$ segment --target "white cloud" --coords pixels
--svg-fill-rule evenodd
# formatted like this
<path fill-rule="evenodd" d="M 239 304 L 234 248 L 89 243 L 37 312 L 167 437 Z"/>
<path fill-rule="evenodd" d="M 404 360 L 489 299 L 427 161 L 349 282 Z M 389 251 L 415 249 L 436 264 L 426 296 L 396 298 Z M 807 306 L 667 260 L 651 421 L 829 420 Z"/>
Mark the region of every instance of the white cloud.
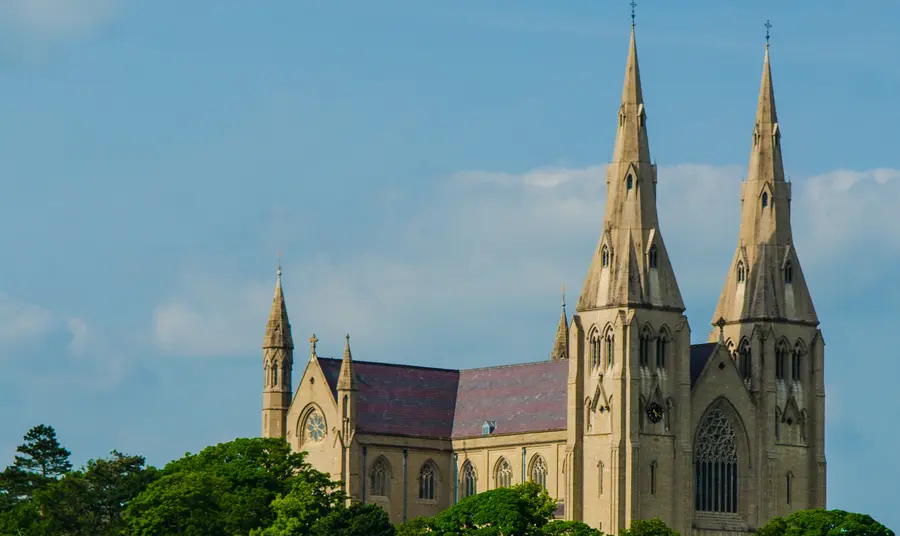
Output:
<path fill-rule="evenodd" d="M 54 319 L 51 312 L 36 305 L 16 300 L 4 295 L 0 295 L 0 344 L 16 344 L 40 338 L 46 335 L 53 329 Z"/>
<path fill-rule="evenodd" d="M 12 32 L 24 39 L 44 42 L 77 36 L 91 31 L 111 20 L 120 2 L 119 0 L 1 0 L 0 5 L 0 26 L 8 33 Z"/>
<path fill-rule="evenodd" d="M 457 319 L 462 311 L 479 311 L 479 315 L 549 301 L 564 280 L 570 284 L 570 303 L 578 292 L 602 225 L 605 190 L 604 165 L 578 169 L 542 168 L 519 174 L 472 171 L 461 173 L 439 184 L 430 202 L 388 207 L 393 217 L 371 235 L 372 248 L 345 258 L 319 256 L 285 268 L 285 290 L 298 348 L 313 329 L 336 339 L 347 330 L 371 346 L 395 339 L 411 327 Z M 717 296 L 737 241 L 740 205 L 740 179 L 744 167 L 688 164 L 659 169 L 660 224 L 684 295 Z M 819 262 L 836 247 L 846 250 L 880 241 L 885 254 L 900 254 L 900 224 L 892 217 L 900 198 L 900 171 L 880 169 L 863 172 L 837 171 L 793 183 L 793 222 L 798 250 L 808 276 L 814 271 L 818 279 L 840 276 L 841 266 Z M 245 355 L 259 351 L 275 279 L 250 282 L 187 269 L 180 285 L 154 312 L 154 340 L 160 348 L 177 355 Z M 396 215 L 407 213 L 409 218 L 396 223 Z"/>

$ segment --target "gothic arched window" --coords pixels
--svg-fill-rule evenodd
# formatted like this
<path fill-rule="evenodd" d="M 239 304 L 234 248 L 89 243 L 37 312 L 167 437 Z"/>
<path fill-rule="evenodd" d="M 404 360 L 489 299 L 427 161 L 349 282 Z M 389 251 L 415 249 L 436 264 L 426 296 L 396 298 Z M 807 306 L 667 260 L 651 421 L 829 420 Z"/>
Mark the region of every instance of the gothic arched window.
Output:
<path fill-rule="evenodd" d="M 530 476 L 532 481 L 538 484 L 545 489 L 547 488 L 547 469 L 546 464 L 542 456 L 536 455 L 532 461 L 532 464 L 530 472 Z"/>
<path fill-rule="evenodd" d="M 602 266 L 605 267 L 609 266 L 610 262 L 610 255 L 608 247 L 604 245 L 601 250 L 601 258 Z"/>
<path fill-rule="evenodd" d="M 783 343 L 779 343 L 779 344 L 775 351 L 775 358 L 776 380 L 784 380 L 785 370 L 785 364 L 787 353 L 787 349 Z"/>
<path fill-rule="evenodd" d="M 595 331 L 590 335 L 590 362 L 592 371 L 600 366 L 601 354 L 601 343 L 599 334 Z"/>
<path fill-rule="evenodd" d="M 606 345 L 606 364 L 607 368 L 613 367 L 614 363 L 614 338 L 613 334 L 611 330 L 609 330 L 606 335 L 605 339 Z"/>
<path fill-rule="evenodd" d="M 792 264 L 790 261 L 784 266 L 784 280 L 785 284 L 792 284 L 793 275 Z"/>
<path fill-rule="evenodd" d="M 462 493 L 463 497 L 468 497 L 477 494 L 477 476 L 474 467 L 471 462 L 467 460 L 463 465 L 462 474 Z"/>
<path fill-rule="evenodd" d="M 627 190 L 631 190 L 633 187 L 633 176 L 634 175 L 630 174 L 627 177 L 626 182 L 626 186 Z"/>
<path fill-rule="evenodd" d="M 312 409 L 307 415 L 303 422 L 302 439 L 302 444 L 317 443 L 323 440 L 326 434 L 326 423 L 323 416 L 317 409 Z"/>
<path fill-rule="evenodd" d="M 661 330 L 657 338 L 656 351 L 656 365 L 657 369 L 662 370 L 666 368 L 667 346 L 668 341 L 667 338 L 667 333 L 663 330 Z"/>
<path fill-rule="evenodd" d="M 694 452 L 695 510 L 702 512 L 725 513 L 738 513 L 738 466 L 737 443 L 734 430 L 719 402 L 708 411 L 699 427 Z"/>
<path fill-rule="evenodd" d="M 801 357 L 801 350 L 799 347 L 795 347 L 794 351 L 792 353 L 792 368 L 791 379 L 795 382 L 799 382 L 801 379 L 801 368 L 802 364 Z"/>
<path fill-rule="evenodd" d="M 435 500 L 435 484 L 436 474 L 435 467 L 432 461 L 428 460 L 422 467 L 420 471 L 419 484 L 419 499 L 428 500 Z"/>
<path fill-rule="evenodd" d="M 650 269 L 656 269 L 658 261 L 658 252 L 657 248 L 654 244 L 650 249 L 648 253 L 648 264 Z"/>
<path fill-rule="evenodd" d="M 602 461 L 598 461 L 598 495 L 602 495 L 604 487 L 604 465 Z"/>
<path fill-rule="evenodd" d="M 510 463 L 504 458 L 503 457 L 497 465 L 495 473 L 495 483 L 497 488 L 506 487 L 511 487 L 512 483 L 512 469 Z"/>
<path fill-rule="evenodd" d="M 744 380 L 748 380 L 751 378 L 752 368 L 752 354 L 750 345 L 748 341 L 744 340 L 742 343 L 738 353 L 738 365 L 741 376 Z"/>
<path fill-rule="evenodd" d="M 737 268 L 737 277 L 738 283 L 743 283 L 745 280 L 746 275 L 745 273 L 745 269 L 744 265 L 742 261 L 739 261 Z"/>
<path fill-rule="evenodd" d="M 762 208 L 766 208 L 768 205 L 768 193 L 763 191 L 761 199 Z"/>
<path fill-rule="evenodd" d="M 373 496 L 388 496 L 390 473 L 389 466 L 384 457 L 379 457 L 373 464 L 370 474 L 371 492 Z"/>
<path fill-rule="evenodd" d="M 649 354 L 650 342 L 651 336 L 649 330 L 645 329 L 641 334 L 639 338 L 639 363 L 641 367 L 647 367 L 649 363 Z"/>

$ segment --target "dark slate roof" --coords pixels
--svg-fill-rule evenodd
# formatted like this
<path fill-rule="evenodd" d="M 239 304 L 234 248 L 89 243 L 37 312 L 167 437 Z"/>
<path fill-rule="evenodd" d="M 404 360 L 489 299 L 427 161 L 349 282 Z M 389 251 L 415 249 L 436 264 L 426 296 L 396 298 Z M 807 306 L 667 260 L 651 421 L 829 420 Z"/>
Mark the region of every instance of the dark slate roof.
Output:
<path fill-rule="evenodd" d="M 703 370 L 707 362 L 713 353 L 718 343 L 705 343 L 701 344 L 691 345 L 690 350 L 690 369 L 691 387 L 692 389 Z"/>
<path fill-rule="evenodd" d="M 481 436 L 484 421 L 495 421 L 494 433 L 518 433 L 566 429 L 568 361 L 549 361 L 460 371 L 454 370 L 353 360 L 357 389 L 358 430 L 363 433 L 386 434 L 441 438 Z M 318 357 L 319 363 L 333 394 L 337 397 L 337 383 L 342 359 Z"/>
<path fill-rule="evenodd" d="M 567 394 L 568 360 L 558 360 L 476 369 L 464 370 L 460 372 L 459 390 L 453 427 L 453 438 L 477 436 L 482 434 L 482 426 L 486 420 L 495 422 L 494 434 L 505 434 L 567 429 Z"/>
<path fill-rule="evenodd" d="M 460 372 L 455 370 L 361 361 L 353 360 L 357 391 L 357 430 L 363 433 L 443 438 L 449 438 L 452 432 Z M 336 399 L 338 377 L 341 365 L 341 359 L 319 357 L 319 363 Z"/>

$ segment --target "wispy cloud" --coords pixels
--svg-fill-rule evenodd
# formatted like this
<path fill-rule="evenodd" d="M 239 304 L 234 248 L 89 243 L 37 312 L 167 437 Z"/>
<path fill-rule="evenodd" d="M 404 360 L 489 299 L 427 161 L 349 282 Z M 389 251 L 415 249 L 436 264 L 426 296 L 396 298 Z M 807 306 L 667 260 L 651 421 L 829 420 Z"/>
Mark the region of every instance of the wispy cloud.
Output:
<path fill-rule="evenodd" d="M 51 312 L 37 305 L 14 299 L 5 295 L 0 295 L 0 345 L 10 345 L 30 341 L 47 335 L 54 326 L 54 318 Z"/>
<path fill-rule="evenodd" d="M 102 26 L 112 20 L 122 0 L 3 0 L 0 4 L 0 28 L 4 33 L 3 41 L 9 46 L 14 42 L 19 47 L 32 45 L 39 46 L 86 34 Z"/>
<path fill-rule="evenodd" d="M 428 322 L 442 322 L 464 311 L 498 310 L 498 299 L 506 308 L 548 300 L 565 280 L 576 295 L 602 224 L 605 190 L 604 166 L 577 169 L 543 168 L 519 174 L 483 171 L 462 172 L 439 184 L 429 203 L 405 206 L 401 200 L 389 208 L 393 215 L 407 211 L 409 218 L 372 231 L 372 248 L 346 257 L 317 256 L 285 268 L 285 289 L 295 334 L 313 330 L 336 337 L 348 330 L 377 346 Z M 801 259 L 817 280 L 839 278 L 849 267 L 816 263 L 838 248 L 848 250 L 878 241 L 889 255 L 900 254 L 899 225 L 892 216 L 900 197 L 900 171 L 883 169 L 860 172 L 837 171 L 793 183 L 793 216 L 796 242 Z M 725 269 L 733 253 L 739 224 L 739 183 L 743 167 L 688 164 L 660 169 L 659 196 L 661 225 L 684 295 L 717 296 L 722 282 L 718 272 Z M 275 279 L 246 281 L 234 274 L 216 276 L 188 268 L 177 288 L 155 309 L 153 338 L 160 348 L 175 355 L 250 355 L 259 348 Z"/>

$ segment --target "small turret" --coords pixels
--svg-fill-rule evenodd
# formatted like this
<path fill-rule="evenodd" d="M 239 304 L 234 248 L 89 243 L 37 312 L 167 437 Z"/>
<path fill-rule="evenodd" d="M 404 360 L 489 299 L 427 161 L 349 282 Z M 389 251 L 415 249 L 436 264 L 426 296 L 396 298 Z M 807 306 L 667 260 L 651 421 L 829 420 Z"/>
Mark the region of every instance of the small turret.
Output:
<path fill-rule="evenodd" d="M 274 297 L 265 333 L 263 348 L 264 384 L 262 412 L 263 424 L 262 437 L 284 437 L 286 430 L 286 416 L 290 405 L 292 392 L 292 381 L 291 377 L 292 367 L 293 344 L 286 306 L 282 288 L 281 269 L 279 264 Z"/>

